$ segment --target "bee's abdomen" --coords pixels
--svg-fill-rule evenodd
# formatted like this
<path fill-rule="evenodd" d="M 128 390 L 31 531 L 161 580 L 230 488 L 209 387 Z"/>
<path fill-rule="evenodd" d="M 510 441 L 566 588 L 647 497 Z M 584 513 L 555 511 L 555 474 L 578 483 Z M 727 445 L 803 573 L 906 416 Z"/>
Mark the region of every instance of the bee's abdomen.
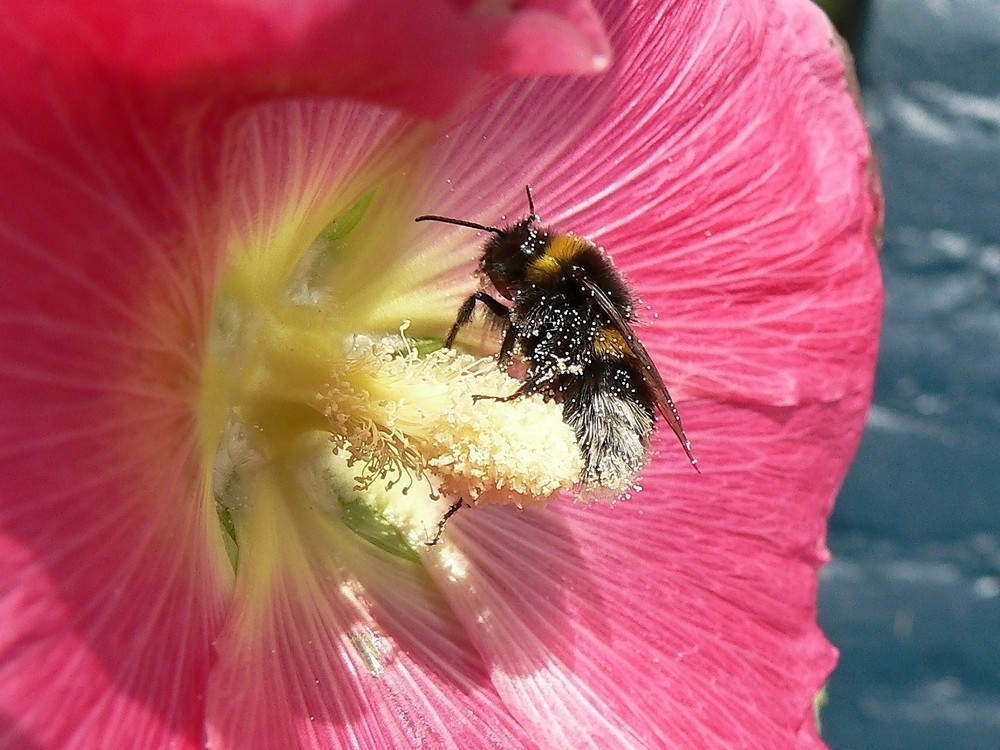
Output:
<path fill-rule="evenodd" d="M 612 326 L 606 326 L 598 329 L 593 338 L 593 347 L 594 353 L 597 357 L 615 359 L 626 357 L 636 358 L 628 342 L 618 329 Z"/>
<path fill-rule="evenodd" d="M 653 431 L 653 397 L 642 377 L 628 361 L 613 359 L 596 359 L 587 366 L 582 376 L 569 379 L 564 385 L 564 419 L 575 431 L 585 462 L 583 484 L 596 489 L 626 490 L 634 481 L 636 475 L 646 461 L 650 437 Z"/>

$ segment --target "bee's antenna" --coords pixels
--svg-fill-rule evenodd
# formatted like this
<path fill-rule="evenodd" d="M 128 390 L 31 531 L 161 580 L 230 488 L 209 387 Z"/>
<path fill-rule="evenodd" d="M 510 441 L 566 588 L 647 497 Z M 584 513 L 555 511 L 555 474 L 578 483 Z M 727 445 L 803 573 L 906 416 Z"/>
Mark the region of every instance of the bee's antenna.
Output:
<path fill-rule="evenodd" d="M 529 213 L 529 218 L 533 220 L 537 221 L 539 218 L 535 210 L 532 193 L 530 185 L 526 185 L 526 191 L 530 214 Z"/>
<path fill-rule="evenodd" d="M 433 221 L 461 226 L 478 230 L 492 232 L 503 237 L 504 233 L 500 228 L 492 227 L 469 221 L 435 215 L 423 215 L 415 218 L 415 222 L 428 221 Z"/>

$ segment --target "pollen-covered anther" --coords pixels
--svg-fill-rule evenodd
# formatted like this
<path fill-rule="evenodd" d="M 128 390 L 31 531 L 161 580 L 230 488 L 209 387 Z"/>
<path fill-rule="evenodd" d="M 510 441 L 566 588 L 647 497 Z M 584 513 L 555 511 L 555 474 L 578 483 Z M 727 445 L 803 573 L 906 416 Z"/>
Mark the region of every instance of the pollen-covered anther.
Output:
<path fill-rule="evenodd" d="M 494 359 L 480 359 L 445 348 L 420 357 L 415 349 L 399 337 L 380 339 L 355 337 L 344 362 L 337 366 L 327 392 L 320 395 L 326 415 L 337 428 L 335 450 L 346 453 L 350 462 L 359 464 L 358 486 L 365 486 L 376 480 L 425 479 L 434 492 L 473 503 L 491 502 L 524 505 L 544 503 L 562 489 L 572 489 L 579 481 L 584 462 L 572 429 L 563 421 L 561 405 L 533 396 L 504 401 L 473 396 L 508 396 L 521 384 L 498 370 Z"/>

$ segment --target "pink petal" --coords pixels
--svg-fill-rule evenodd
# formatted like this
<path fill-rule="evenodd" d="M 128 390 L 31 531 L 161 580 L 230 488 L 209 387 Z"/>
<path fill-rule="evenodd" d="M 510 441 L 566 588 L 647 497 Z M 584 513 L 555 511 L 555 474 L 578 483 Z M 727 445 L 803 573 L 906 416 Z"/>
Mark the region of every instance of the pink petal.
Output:
<path fill-rule="evenodd" d="M 704 430 L 710 440 L 705 460 L 728 459 L 725 471 L 677 474 L 651 470 L 646 490 L 615 507 L 566 504 L 520 513 L 485 508 L 454 517 L 447 537 L 472 560 L 461 586 L 448 585 L 449 567 L 431 570 L 490 667 L 497 690 L 518 719 L 543 745 L 553 747 L 822 748 L 811 722 L 812 699 L 832 667 L 835 654 L 815 625 L 816 567 L 825 561 L 819 506 L 828 507 L 836 483 L 828 469 L 832 460 L 844 465 L 844 431 L 826 418 L 855 411 L 867 400 L 858 394 L 835 409 L 820 405 L 748 416 L 740 408 L 701 402 L 691 429 Z M 663 453 L 676 449 L 663 435 L 658 446 Z"/>
<path fill-rule="evenodd" d="M 448 0 L 344 0 L 285 3 L 166 1 L 131 3 L 118 0 L 63 0 L 42 5 L 23 3 L 8 8 L 5 20 L 7 85 L 22 100 L 46 99 L 46 89 L 32 90 L 35 77 L 74 84 L 72 90 L 58 94 L 82 105 L 94 101 L 92 84 L 110 80 L 147 94 L 175 92 L 212 99 L 253 96 L 335 95 L 371 100 L 427 114 L 440 114 L 462 95 L 482 68 L 501 74 L 594 73 L 607 65 L 607 40 L 588 0 L 532 3 L 542 8 L 511 9 L 487 18 L 471 4 Z M 541 56 L 531 50 L 543 43 L 549 54 Z"/>
<path fill-rule="evenodd" d="M 533 0 L 519 4 L 519 12 L 505 18 L 491 19 L 484 22 L 479 44 L 481 64 L 485 69 L 524 75 L 533 75 L 598 72 L 605 69 L 611 61 L 611 50 L 601 19 L 588 0 Z"/>
<path fill-rule="evenodd" d="M 203 454 L 194 422 L 198 383 L 219 242 L 217 218 L 202 200 L 211 187 L 200 172 L 197 125 L 164 117 L 141 123 L 140 106 L 112 86 L 91 87 L 89 107 L 75 110 L 62 96 L 76 81 L 53 81 L 41 60 L 37 68 L 8 67 L 0 88 L 0 239 L 5 266 L 0 311 L 0 618 L 0 712 L 11 720 L 9 740 L 51 748 L 118 747 L 126 737 L 145 747 L 201 747 L 204 728 L 204 683 L 231 576 L 214 522 L 214 506 L 203 485 Z M 0 57 L 10 62 L 32 47 L 26 27 L 4 23 Z M 20 86 L 38 99 L 25 102 Z"/>
<path fill-rule="evenodd" d="M 270 534 L 280 527 L 284 557 L 272 568 L 252 558 L 242 560 L 234 605 L 227 627 L 217 644 L 220 659 L 209 679 L 209 748 L 248 750 L 290 747 L 327 748 L 361 747 L 370 748 L 527 748 L 536 746 L 506 712 L 468 639 L 418 563 L 398 560 L 368 544 L 303 504 L 295 521 L 300 539 L 279 521 L 260 525 L 263 533 Z M 242 536 L 241 552 L 267 549 L 250 531 Z M 293 551 L 299 542 L 308 559 L 305 569 Z"/>
<path fill-rule="evenodd" d="M 873 189 L 868 141 L 827 22 L 811 4 L 790 2 L 613 6 L 606 14 L 618 61 L 607 78 L 520 87 L 488 103 L 442 145 L 430 183 L 440 185 L 463 165 L 475 165 L 434 208 L 440 213 L 493 222 L 499 213 L 524 214 L 523 183 L 531 182 L 542 220 L 601 240 L 658 317 L 639 330 L 677 400 L 704 474 L 692 473 L 672 435 L 661 435 L 641 494 L 615 508 L 569 506 L 530 515 L 483 509 L 457 516 L 448 536 L 475 560 L 471 581 L 451 587 L 443 570 L 434 574 L 491 668 L 496 687 L 519 721 L 552 746 L 809 747 L 822 747 L 812 724 L 812 700 L 833 664 L 834 652 L 815 626 L 816 570 L 825 559 L 825 518 L 856 445 L 870 396 L 882 301 L 874 244 L 880 199 Z"/>
<path fill-rule="evenodd" d="M 208 515 L 193 417 L 201 329 L 207 313 L 204 264 L 196 245 L 169 242 L 166 234 L 147 234 L 162 226 L 159 210 L 182 209 L 167 198 L 155 209 L 126 201 L 132 177 L 149 186 L 151 195 L 170 196 L 159 177 L 160 164 L 131 153 L 133 173 L 119 159 L 137 144 L 126 139 L 110 148 L 118 133 L 92 134 L 91 151 L 78 150 L 78 141 L 67 137 L 64 152 L 45 154 L 27 147 L 29 136 L 5 129 L 2 173 L 22 176 L 17 182 L 0 179 L 6 286 L 0 305 L 0 589 L 0 712 L 17 719 L 17 731 L 42 747 L 107 747 L 128 736 L 147 746 L 199 747 L 201 737 L 203 684 L 209 664 L 209 639 L 217 628 L 227 582 L 218 551 L 208 542 Z"/>

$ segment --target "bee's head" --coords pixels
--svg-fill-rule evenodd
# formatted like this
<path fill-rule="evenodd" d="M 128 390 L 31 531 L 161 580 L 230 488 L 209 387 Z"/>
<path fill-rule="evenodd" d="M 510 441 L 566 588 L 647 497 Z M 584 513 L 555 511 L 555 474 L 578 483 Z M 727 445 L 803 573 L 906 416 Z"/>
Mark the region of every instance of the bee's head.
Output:
<path fill-rule="evenodd" d="M 508 227 L 493 227 L 465 220 L 435 215 L 417 216 L 416 221 L 437 221 L 489 232 L 494 235 L 485 244 L 479 268 L 490 280 L 499 293 L 508 299 L 512 299 L 515 291 L 523 279 L 527 268 L 533 260 L 543 253 L 550 240 L 549 234 L 537 224 L 539 218 L 535 211 L 530 185 L 527 185 L 526 191 L 530 213 L 525 218 Z"/>
<path fill-rule="evenodd" d="M 533 261 L 543 254 L 550 239 L 548 233 L 537 224 L 537 217 L 532 214 L 513 225 L 502 229 L 496 236 L 489 239 L 485 246 L 479 269 L 489 278 L 499 293 L 508 299 L 512 299 L 517 288 L 524 280 L 527 269 Z"/>

